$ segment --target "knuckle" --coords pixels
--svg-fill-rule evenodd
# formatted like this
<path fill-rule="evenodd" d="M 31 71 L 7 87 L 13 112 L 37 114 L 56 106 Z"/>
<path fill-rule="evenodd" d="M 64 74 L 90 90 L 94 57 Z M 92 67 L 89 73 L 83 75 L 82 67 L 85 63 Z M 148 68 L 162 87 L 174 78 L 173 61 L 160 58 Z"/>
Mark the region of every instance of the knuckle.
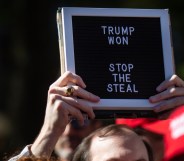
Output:
<path fill-rule="evenodd" d="M 60 109 L 64 107 L 64 102 L 62 101 L 58 101 L 58 106 L 57 104 L 58 108 L 59 109 Z"/>
<path fill-rule="evenodd" d="M 54 104 L 56 100 L 60 100 L 60 102 L 64 102 L 62 100 L 62 96 L 61 96 L 54 94 L 50 94 L 49 97 L 49 101 L 53 104 Z"/>
<path fill-rule="evenodd" d="M 51 85 L 48 90 L 48 94 L 51 94 L 55 92 L 55 87 L 52 85 Z"/>
<path fill-rule="evenodd" d="M 80 87 L 78 86 L 71 86 L 75 89 L 74 90 L 73 92 L 75 96 L 79 95 L 81 90 L 80 91 Z"/>
<path fill-rule="evenodd" d="M 176 79 L 177 77 L 177 75 L 175 74 L 170 78 L 172 79 Z"/>
<path fill-rule="evenodd" d="M 69 71 L 66 71 L 65 74 L 66 77 L 69 77 L 73 74 Z"/>
<path fill-rule="evenodd" d="M 55 106 L 55 110 L 63 116 L 69 115 L 67 114 L 70 112 L 68 112 L 65 102 L 61 100 L 57 100 Z"/>
<path fill-rule="evenodd" d="M 174 82 L 178 80 L 178 76 L 175 74 L 171 77 L 171 81 L 175 81 Z"/>
<path fill-rule="evenodd" d="M 174 96 L 176 92 L 176 88 L 171 88 L 169 91 L 170 95 L 173 96 Z"/>
<path fill-rule="evenodd" d="M 52 94 L 50 94 L 49 97 L 50 102 L 53 104 L 54 103 L 56 99 L 56 95 Z"/>
<path fill-rule="evenodd" d="M 79 93 L 80 87 L 79 86 L 73 86 L 73 87 L 77 93 L 78 91 Z"/>

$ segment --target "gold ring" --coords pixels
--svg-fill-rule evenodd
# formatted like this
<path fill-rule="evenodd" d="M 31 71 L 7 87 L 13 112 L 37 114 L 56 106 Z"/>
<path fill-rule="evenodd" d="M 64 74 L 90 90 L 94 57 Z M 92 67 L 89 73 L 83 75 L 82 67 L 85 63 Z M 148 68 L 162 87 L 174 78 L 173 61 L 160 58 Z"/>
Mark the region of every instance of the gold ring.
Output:
<path fill-rule="evenodd" d="M 71 87 L 67 87 L 65 94 L 68 96 L 73 96 L 74 90 L 75 90 L 74 87 L 70 86 Z"/>

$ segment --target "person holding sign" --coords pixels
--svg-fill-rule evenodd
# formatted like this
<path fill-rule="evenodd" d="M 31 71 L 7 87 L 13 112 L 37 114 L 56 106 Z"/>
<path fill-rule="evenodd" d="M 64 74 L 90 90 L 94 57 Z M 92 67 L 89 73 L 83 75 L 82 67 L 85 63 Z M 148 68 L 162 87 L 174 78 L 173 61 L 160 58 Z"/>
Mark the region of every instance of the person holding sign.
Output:
<path fill-rule="evenodd" d="M 23 150 L 21 154 L 10 159 L 9 161 L 15 161 L 24 156 L 30 156 L 43 157 L 50 158 L 56 143 L 58 139 L 64 131 L 67 125 L 70 121 L 73 118 L 77 119 L 81 125 L 84 124 L 85 119 L 81 111 L 85 112 L 89 117 L 90 119 L 94 119 L 95 115 L 92 108 L 87 104 L 85 100 L 93 102 L 101 101 L 99 97 L 85 90 L 86 86 L 81 77 L 73 73 L 69 72 L 65 72 L 62 76 L 51 85 L 48 92 L 48 98 L 44 122 L 40 132 L 33 144 L 28 146 Z M 184 104 L 184 81 L 174 74 L 170 79 L 166 80 L 160 84 L 157 88 L 158 94 L 150 97 L 150 102 L 161 102 L 153 109 L 157 112 L 165 111 L 169 109 L 173 109 L 176 107 Z M 138 144 L 136 147 L 140 145 L 142 147 L 141 158 L 139 154 L 137 159 L 141 161 L 148 161 L 149 156 L 146 151 L 146 147 L 136 135 L 137 134 L 129 131 L 135 139 Z M 126 149 L 127 141 L 124 145 L 122 142 L 118 145 L 114 144 L 113 145 L 117 150 L 114 157 L 123 157 L 126 150 L 122 151 L 118 154 L 118 150 L 120 147 Z M 107 143 L 118 142 L 118 138 L 119 136 L 112 132 L 112 137 L 106 137 Z M 136 148 L 132 150 L 134 144 L 129 144 L 128 148 L 133 152 L 140 151 Z M 95 158 L 96 153 L 91 153 L 91 149 L 88 150 L 91 155 L 93 154 L 92 158 Z M 125 139 L 124 141 L 129 138 L 124 137 L 120 137 Z M 78 99 L 77 97 L 83 98 L 84 100 Z M 92 143 L 96 140 L 93 138 Z M 74 85 L 66 85 L 70 83 Z M 113 150 L 111 156 L 113 158 Z M 105 156 L 104 151 L 103 154 Z M 122 129 L 123 127 L 119 128 Z M 100 153 L 97 154 L 100 155 Z M 125 159 L 128 160 L 128 158 Z"/>

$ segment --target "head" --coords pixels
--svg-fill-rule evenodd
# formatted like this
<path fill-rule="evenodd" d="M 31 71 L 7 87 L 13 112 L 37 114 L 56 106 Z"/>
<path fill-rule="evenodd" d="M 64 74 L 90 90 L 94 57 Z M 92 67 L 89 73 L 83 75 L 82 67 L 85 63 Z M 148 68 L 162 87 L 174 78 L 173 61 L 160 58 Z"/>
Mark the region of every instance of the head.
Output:
<path fill-rule="evenodd" d="M 75 120 L 74 120 L 69 124 L 68 124 L 64 132 L 59 139 L 56 145 L 54 150 L 57 156 L 61 159 L 66 161 L 71 159 L 73 152 L 76 148 L 81 142 L 83 138 L 84 138 L 92 132 L 103 125 L 102 121 L 98 120 L 85 120 L 85 122 L 84 126 L 82 126 Z"/>
<path fill-rule="evenodd" d="M 116 125 L 112 124 L 103 128 L 101 128 L 97 130 L 84 139 L 81 144 L 77 148 L 73 158 L 73 161 L 149 161 L 149 157 L 147 149 L 144 143 L 138 135 L 130 128 L 126 126 L 122 125 Z"/>
<path fill-rule="evenodd" d="M 150 149 L 153 156 L 153 160 L 156 161 L 161 161 L 164 155 L 164 148 L 163 135 L 153 132 L 147 128 L 153 126 L 155 122 L 158 122 L 158 119 L 154 118 L 135 118 L 131 119 L 127 118 L 123 119 L 122 118 L 120 119 L 116 119 L 116 124 L 124 124 L 128 126 L 133 128 L 133 129 L 142 139 L 146 144 L 148 144 L 151 149 Z M 156 127 L 159 128 L 159 125 Z"/>

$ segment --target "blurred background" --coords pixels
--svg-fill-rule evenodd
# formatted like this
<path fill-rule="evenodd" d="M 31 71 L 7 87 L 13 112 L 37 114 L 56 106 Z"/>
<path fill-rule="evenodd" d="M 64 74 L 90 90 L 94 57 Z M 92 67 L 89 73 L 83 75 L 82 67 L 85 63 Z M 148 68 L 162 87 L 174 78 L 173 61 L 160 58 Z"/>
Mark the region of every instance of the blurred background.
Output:
<path fill-rule="evenodd" d="M 0 95 L 0 160 L 5 156 L 9 156 L 26 145 L 33 142 L 37 135 L 43 122 L 48 89 L 50 84 L 58 78 L 60 74 L 60 63 L 58 39 L 56 21 L 56 12 L 58 7 L 68 6 L 95 7 L 130 8 L 168 8 L 170 11 L 174 49 L 174 55 L 177 75 L 184 79 L 184 21 L 182 17 L 184 17 L 184 1 L 180 0 L 176 1 L 170 0 L 117 0 L 54 0 L 41 0 L 37 1 L 29 0 L 1 0 L 0 3 Z"/>

